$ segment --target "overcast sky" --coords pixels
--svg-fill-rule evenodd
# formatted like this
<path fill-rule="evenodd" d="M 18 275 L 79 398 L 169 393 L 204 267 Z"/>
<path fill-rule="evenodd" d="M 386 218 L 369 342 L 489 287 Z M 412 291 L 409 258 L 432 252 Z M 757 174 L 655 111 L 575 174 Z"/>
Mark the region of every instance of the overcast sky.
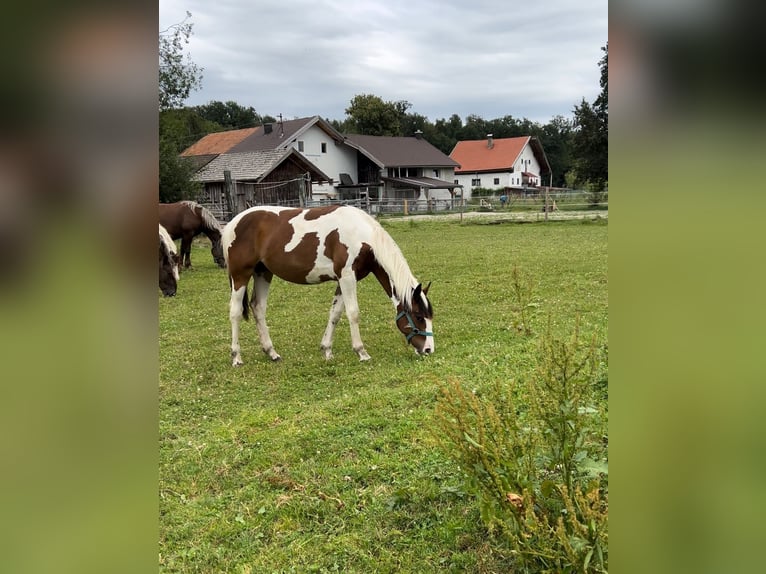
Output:
<path fill-rule="evenodd" d="M 572 108 L 584 98 L 592 103 L 600 91 L 598 62 L 608 38 L 608 0 L 530 0 L 522 3 L 511 0 L 159 0 L 160 32 L 192 13 L 193 35 L 187 49 L 194 63 L 203 68 L 202 88 L 192 93 L 186 105 L 232 100 L 243 106 L 252 106 L 260 114 L 290 118 L 318 115 L 331 120 L 343 120 L 351 99 L 357 94 L 373 94 L 387 101 L 407 100 L 411 105 L 409 112 L 424 115 L 431 121 L 457 114 L 464 120 L 470 113 L 489 120 L 509 115 L 546 124 L 554 115 L 572 116 Z"/>

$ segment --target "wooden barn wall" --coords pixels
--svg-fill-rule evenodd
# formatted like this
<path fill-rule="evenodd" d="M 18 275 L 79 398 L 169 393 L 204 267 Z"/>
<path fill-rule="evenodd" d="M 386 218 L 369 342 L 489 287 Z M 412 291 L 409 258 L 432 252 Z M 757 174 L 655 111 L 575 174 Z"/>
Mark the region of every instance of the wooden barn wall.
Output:
<path fill-rule="evenodd" d="M 301 186 L 305 186 L 305 199 L 311 199 L 311 183 L 301 180 L 305 173 L 305 169 L 291 161 L 287 161 L 280 165 L 259 183 L 236 180 L 235 185 L 236 212 L 258 205 L 298 204 L 300 197 Z M 209 209 L 220 222 L 229 221 L 232 216 L 225 193 L 225 182 L 206 182 L 197 201 Z"/>

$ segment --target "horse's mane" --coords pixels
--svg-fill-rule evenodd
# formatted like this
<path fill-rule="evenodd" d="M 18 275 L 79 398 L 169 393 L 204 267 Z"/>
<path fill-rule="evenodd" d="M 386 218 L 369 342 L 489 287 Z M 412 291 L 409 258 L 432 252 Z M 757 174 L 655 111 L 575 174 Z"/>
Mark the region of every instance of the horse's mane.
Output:
<path fill-rule="evenodd" d="M 369 219 L 373 228 L 373 243 L 372 247 L 376 260 L 388 275 L 395 295 L 404 305 L 406 309 L 411 309 L 413 292 L 419 283 L 412 273 L 405 258 L 400 249 L 393 239 L 377 220 L 365 213 Z"/>
<path fill-rule="evenodd" d="M 177 251 L 175 243 L 165 228 L 159 223 L 159 238 L 160 242 L 163 247 L 166 254 L 171 255 L 175 255 Z"/>
<path fill-rule="evenodd" d="M 190 200 L 182 200 L 180 203 L 186 206 L 193 211 L 199 208 L 201 217 L 202 217 L 205 227 L 209 230 L 214 230 L 220 233 L 222 229 L 220 224 L 212 213 L 206 208 L 197 202 Z"/>

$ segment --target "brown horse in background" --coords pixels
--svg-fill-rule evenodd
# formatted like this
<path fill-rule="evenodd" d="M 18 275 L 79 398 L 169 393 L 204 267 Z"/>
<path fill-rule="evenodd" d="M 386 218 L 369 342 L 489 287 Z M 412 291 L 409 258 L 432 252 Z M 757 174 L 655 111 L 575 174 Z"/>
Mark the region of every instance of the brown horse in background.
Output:
<path fill-rule="evenodd" d="M 196 236 L 203 232 L 212 243 L 211 253 L 215 262 L 222 268 L 226 265 L 221 242 L 221 235 L 222 227 L 210 211 L 194 201 L 186 200 L 169 204 L 159 203 L 159 223 L 164 226 L 173 239 L 181 239 L 180 255 L 186 268 L 191 267 L 190 255 L 192 240 Z"/>

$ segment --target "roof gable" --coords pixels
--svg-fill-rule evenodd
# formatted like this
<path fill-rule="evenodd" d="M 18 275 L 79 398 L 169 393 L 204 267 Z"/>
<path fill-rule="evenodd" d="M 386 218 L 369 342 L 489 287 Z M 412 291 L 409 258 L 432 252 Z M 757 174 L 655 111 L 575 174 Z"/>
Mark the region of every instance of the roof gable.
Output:
<path fill-rule="evenodd" d="M 382 168 L 393 167 L 458 167 L 458 163 L 432 145 L 424 139 L 415 137 L 372 136 L 368 135 L 350 134 L 346 136 L 346 143 L 358 150 Z"/>
<path fill-rule="evenodd" d="M 510 169 L 530 140 L 530 135 L 511 138 L 501 138 L 492 140 L 492 147 L 488 147 L 488 139 L 459 141 L 449 156 L 460 164 L 459 172 L 498 171 Z"/>
<path fill-rule="evenodd" d="M 210 156 L 229 153 L 241 153 L 272 150 L 284 150 L 292 144 L 293 140 L 315 125 L 327 133 L 330 137 L 339 142 L 343 141 L 343 136 L 325 120 L 318 116 L 279 121 L 256 127 L 212 133 L 205 136 L 180 154 L 185 157 L 202 156 Z"/>
<path fill-rule="evenodd" d="M 230 149 L 228 153 L 239 153 L 268 150 L 285 149 L 293 144 L 294 140 L 316 125 L 336 141 L 342 141 L 344 137 L 327 122 L 318 116 L 308 117 L 267 124 L 258 128 L 256 132 L 243 139 Z M 270 129 L 266 129 L 266 125 L 271 125 Z"/>

